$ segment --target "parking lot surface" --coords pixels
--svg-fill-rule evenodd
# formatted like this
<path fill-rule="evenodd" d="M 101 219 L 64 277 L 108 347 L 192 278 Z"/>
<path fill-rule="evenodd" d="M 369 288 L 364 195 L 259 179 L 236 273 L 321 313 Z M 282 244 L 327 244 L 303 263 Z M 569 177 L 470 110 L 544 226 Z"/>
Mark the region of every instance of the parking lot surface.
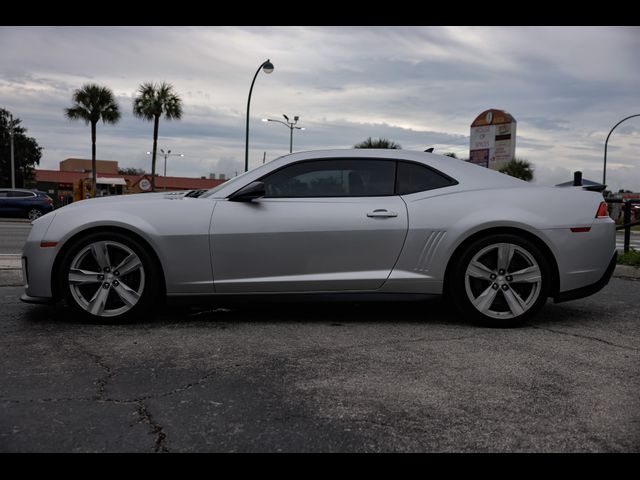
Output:
<path fill-rule="evenodd" d="M 636 452 L 640 449 L 640 308 L 640 281 L 614 278 L 604 290 L 590 298 L 562 304 L 548 303 L 533 323 L 523 328 L 501 330 L 475 327 L 456 317 L 442 300 L 396 303 L 255 305 L 230 309 L 166 308 L 155 318 L 128 325 L 94 325 L 71 319 L 68 308 L 27 305 L 18 301 L 21 287 L 0 287 L 2 368 L 0 372 L 0 452 L 126 452 L 205 451 L 222 452 L 439 451 Z"/>

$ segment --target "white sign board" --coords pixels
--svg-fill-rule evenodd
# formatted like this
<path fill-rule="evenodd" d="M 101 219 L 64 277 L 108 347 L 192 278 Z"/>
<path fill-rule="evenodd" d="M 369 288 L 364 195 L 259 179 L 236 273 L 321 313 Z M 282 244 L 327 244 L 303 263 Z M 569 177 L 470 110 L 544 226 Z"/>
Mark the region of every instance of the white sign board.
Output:
<path fill-rule="evenodd" d="M 493 169 L 498 169 L 513 159 L 515 154 L 516 121 L 509 113 L 500 110 L 490 109 L 480 114 L 471 125 L 470 142 L 470 162 Z"/>

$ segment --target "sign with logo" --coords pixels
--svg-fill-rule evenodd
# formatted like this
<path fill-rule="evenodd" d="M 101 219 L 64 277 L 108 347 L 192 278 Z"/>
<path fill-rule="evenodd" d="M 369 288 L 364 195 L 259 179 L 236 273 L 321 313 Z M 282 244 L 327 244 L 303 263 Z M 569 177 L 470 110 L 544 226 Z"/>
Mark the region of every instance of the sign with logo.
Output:
<path fill-rule="evenodd" d="M 146 178 L 144 178 L 140 180 L 139 184 L 139 188 L 143 191 L 149 191 L 151 188 L 151 182 Z"/>
<path fill-rule="evenodd" d="M 515 155 L 516 120 L 507 112 L 495 109 L 490 109 L 479 114 L 471 125 L 470 140 L 470 162 L 494 169 L 498 169 L 513 159 Z"/>

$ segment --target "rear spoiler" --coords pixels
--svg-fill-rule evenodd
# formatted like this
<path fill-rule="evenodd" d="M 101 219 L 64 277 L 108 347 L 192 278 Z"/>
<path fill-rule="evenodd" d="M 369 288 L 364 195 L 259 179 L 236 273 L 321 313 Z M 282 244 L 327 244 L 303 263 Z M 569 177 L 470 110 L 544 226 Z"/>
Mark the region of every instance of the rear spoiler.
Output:
<path fill-rule="evenodd" d="M 606 189 L 607 185 L 601 184 L 588 180 L 583 180 L 581 171 L 574 172 L 574 177 L 573 181 L 566 182 L 555 185 L 557 187 L 578 187 L 578 186 L 587 191 L 602 192 Z"/>

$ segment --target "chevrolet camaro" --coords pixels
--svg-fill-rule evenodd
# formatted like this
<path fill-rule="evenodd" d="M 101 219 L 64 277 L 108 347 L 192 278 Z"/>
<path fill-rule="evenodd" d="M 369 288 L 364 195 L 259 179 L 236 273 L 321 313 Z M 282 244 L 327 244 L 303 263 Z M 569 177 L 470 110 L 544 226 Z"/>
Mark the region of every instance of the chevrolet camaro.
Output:
<path fill-rule="evenodd" d="M 53 303 L 63 299 L 78 313 L 97 320 L 120 321 L 142 318 L 163 300 L 188 302 L 242 300 L 270 297 L 289 298 L 398 298 L 444 294 L 464 318 L 492 326 L 515 326 L 529 319 L 550 298 L 557 302 L 591 295 L 607 284 L 616 262 L 615 227 L 600 193 L 577 187 L 540 187 L 470 163 L 435 154 L 400 150 L 357 149 L 301 152 L 281 157 L 235 177 L 197 197 L 152 193 L 81 200 L 36 219 L 23 251 L 24 302 Z"/>

